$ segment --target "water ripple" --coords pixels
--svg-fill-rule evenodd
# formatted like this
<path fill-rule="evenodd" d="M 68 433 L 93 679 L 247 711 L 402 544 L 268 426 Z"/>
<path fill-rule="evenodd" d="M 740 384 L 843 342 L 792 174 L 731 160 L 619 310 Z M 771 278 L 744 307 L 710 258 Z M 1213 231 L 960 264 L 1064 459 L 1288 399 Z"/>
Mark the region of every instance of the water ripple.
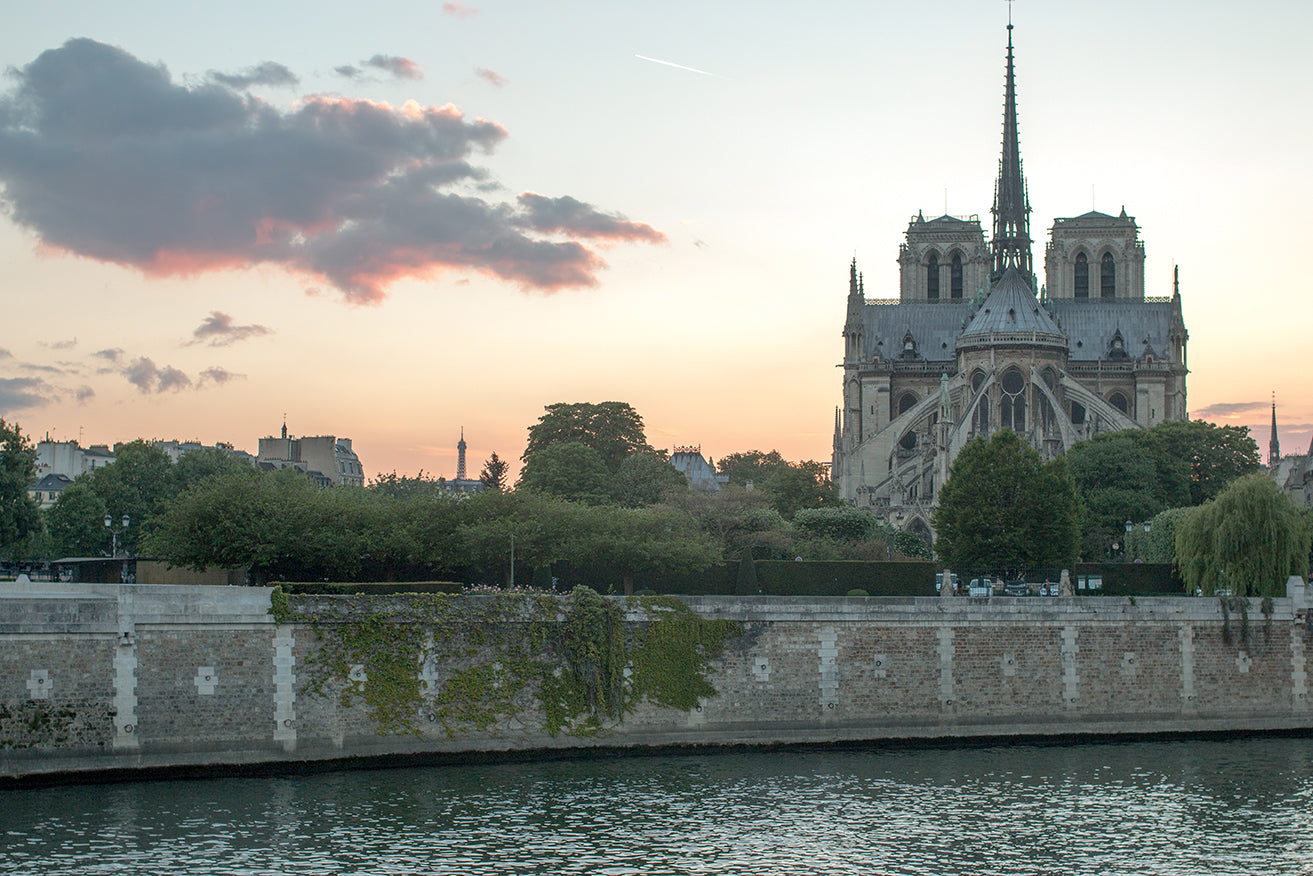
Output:
<path fill-rule="evenodd" d="M 0 874 L 94 874 L 172 876 L 183 874 L 325 874 L 599 874 L 613 876 L 644 874 L 908 874 L 976 873 L 1015 876 L 1056 873 L 1156 874 L 1313 873 L 1313 741 L 1305 739 L 917 750 L 764 753 L 355 772 L 310 777 L 129 784 L 10 792 L 0 795 Z"/>

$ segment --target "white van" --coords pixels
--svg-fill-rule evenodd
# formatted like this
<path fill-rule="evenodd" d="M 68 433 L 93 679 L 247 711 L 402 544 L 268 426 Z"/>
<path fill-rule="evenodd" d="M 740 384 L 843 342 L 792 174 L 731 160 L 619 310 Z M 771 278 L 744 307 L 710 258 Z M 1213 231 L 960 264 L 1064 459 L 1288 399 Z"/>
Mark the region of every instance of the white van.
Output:
<path fill-rule="evenodd" d="M 968 595 L 972 597 L 988 597 L 993 595 L 993 581 L 987 577 L 982 578 L 974 578 L 969 582 Z"/>

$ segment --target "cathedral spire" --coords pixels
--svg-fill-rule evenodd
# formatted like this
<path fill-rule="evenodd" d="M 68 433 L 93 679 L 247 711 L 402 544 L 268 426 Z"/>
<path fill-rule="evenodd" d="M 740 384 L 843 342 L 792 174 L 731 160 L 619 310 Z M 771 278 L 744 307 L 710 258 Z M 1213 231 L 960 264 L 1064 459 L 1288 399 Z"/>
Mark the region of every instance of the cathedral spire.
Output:
<path fill-rule="evenodd" d="M 1002 153 L 993 209 L 994 223 L 992 244 L 993 258 L 992 282 L 997 282 L 1008 267 L 1016 267 L 1033 288 L 1035 284 L 1032 266 L 1031 241 L 1029 234 L 1029 215 L 1031 211 L 1020 157 L 1016 105 L 1016 95 L 1012 33 L 1013 27 L 1009 17 Z"/>
<path fill-rule="evenodd" d="M 1271 429 L 1269 445 L 1269 468 L 1274 469 L 1279 465 L 1280 459 L 1280 453 L 1277 429 L 1275 402 L 1274 394 L 1273 393 L 1272 412 Z"/>

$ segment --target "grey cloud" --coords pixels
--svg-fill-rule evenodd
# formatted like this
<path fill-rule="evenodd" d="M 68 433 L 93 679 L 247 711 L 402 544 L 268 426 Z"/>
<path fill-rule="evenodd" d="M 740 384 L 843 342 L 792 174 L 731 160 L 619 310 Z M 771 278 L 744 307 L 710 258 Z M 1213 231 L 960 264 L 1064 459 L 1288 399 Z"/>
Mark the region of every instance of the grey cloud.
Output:
<path fill-rule="evenodd" d="M 95 397 L 95 392 L 89 385 L 84 385 L 75 390 L 75 396 L 76 400 L 79 405 L 85 405 Z"/>
<path fill-rule="evenodd" d="M 17 411 L 40 407 L 49 403 L 51 391 L 49 385 L 39 378 L 0 378 L 0 414 L 7 414 Z"/>
<path fill-rule="evenodd" d="M 430 279 L 445 270 L 482 273 L 538 290 L 594 285 L 605 262 L 579 239 L 657 243 L 665 237 L 653 228 L 573 199 L 529 194 L 516 201 L 490 199 L 501 189 L 485 170 L 469 163 L 474 152 L 488 154 L 507 136 L 500 124 L 466 117 L 454 106 L 389 105 L 365 100 L 316 96 L 284 111 L 213 81 L 191 87 L 175 84 L 165 66 L 147 64 L 118 48 L 76 38 L 10 73 L 16 87 L 0 96 L 0 184 L 11 221 L 36 233 L 43 245 L 164 277 L 272 263 L 308 282 L 333 287 L 353 303 L 377 303 L 399 279 Z M 468 185 L 485 198 L 451 190 Z M 372 58 L 384 69 L 398 59 Z"/>
<path fill-rule="evenodd" d="M 12 358 L 12 353 L 8 350 L 0 347 L 0 359 Z"/>
<path fill-rule="evenodd" d="M 265 85 L 279 87 L 291 87 L 299 84 L 299 79 L 284 65 L 274 62 L 265 62 L 238 73 L 232 74 L 212 71 L 208 74 L 210 79 L 232 88 L 240 90 L 256 85 Z"/>
<path fill-rule="evenodd" d="M 91 356 L 103 359 L 115 363 L 120 362 L 124 354 L 124 350 L 120 348 L 109 348 L 94 352 Z"/>
<path fill-rule="evenodd" d="M 59 367 L 50 365 L 33 363 L 23 363 L 18 366 L 23 370 L 30 372 L 35 372 L 53 374 L 64 374 L 66 369 Z"/>
<path fill-rule="evenodd" d="M 617 214 L 606 214 L 587 204 L 568 196 L 550 198 L 533 193 L 523 193 L 516 199 L 527 211 L 526 223 L 533 230 L 546 233 L 558 233 L 587 238 L 608 238 L 646 241 L 655 243 L 666 241 L 666 235 L 644 224 L 632 222 Z"/>
<path fill-rule="evenodd" d="M 1192 413 L 1197 418 L 1226 417 L 1247 413 L 1253 411 L 1267 408 L 1268 403 L 1260 401 L 1250 402 L 1225 402 L 1215 403 Z"/>
<path fill-rule="evenodd" d="M 209 346 L 226 346 L 250 338 L 272 334 L 272 329 L 259 324 L 241 325 L 234 325 L 230 315 L 217 311 L 213 311 L 193 333 L 193 339 L 186 344 L 191 345 L 208 342 Z"/>
<path fill-rule="evenodd" d="M 178 391 L 191 385 L 191 381 L 184 372 L 171 366 L 158 367 L 149 357 L 138 357 L 122 371 L 126 379 L 144 394 Z"/>
<path fill-rule="evenodd" d="M 358 67 L 351 65 L 342 65 L 333 68 L 335 73 L 348 78 L 358 78 L 363 72 Z"/>
<path fill-rule="evenodd" d="M 379 69 L 389 73 L 397 78 L 415 80 L 423 79 L 422 71 L 417 63 L 404 57 L 377 54 L 365 61 L 361 62 L 364 66 Z"/>
<path fill-rule="evenodd" d="M 246 375 L 230 372 L 223 368 L 215 366 L 204 370 L 200 373 L 199 385 L 203 385 L 208 382 L 219 385 L 223 385 L 235 379 L 246 379 Z"/>
<path fill-rule="evenodd" d="M 54 350 L 65 350 L 74 348 L 77 343 L 76 337 L 71 339 L 48 342 L 39 342 L 40 346 Z"/>

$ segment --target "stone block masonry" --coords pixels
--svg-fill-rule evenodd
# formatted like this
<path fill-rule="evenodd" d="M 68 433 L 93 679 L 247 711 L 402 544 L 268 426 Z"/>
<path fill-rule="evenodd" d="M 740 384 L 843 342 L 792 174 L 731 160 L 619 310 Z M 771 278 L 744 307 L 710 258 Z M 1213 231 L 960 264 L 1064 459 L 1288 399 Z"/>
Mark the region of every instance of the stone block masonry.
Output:
<path fill-rule="evenodd" d="M 573 671 L 564 657 L 557 666 L 535 662 L 544 624 L 566 624 L 564 614 L 544 619 L 513 597 L 292 597 L 290 622 L 274 622 L 268 588 L 0 584 L 0 784 L 139 768 L 186 769 L 367 757 L 463 754 L 593 747 L 738 745 L 1025 736 L 1313 729 L 1307 662 L 1311 632 L 1303 599 L 1276 599 L 1269 617 L 1253 599 L 1245 626 L 1214 599 L 1170 598 L 951 599 L 893 598 L 686 597 L 683 602 L 698 618 L 735 624 L 723 647 L 710 657 L 706 682 L 683 708 L 659 704 L 660 697 L 630 699 L 624 716 L 549 732 L 549 710 L 541 692 Z M 640 642 L 655 609 L 637 600 L 623 600 L 626 649 Z M 645 677 L 629 649 L 619 683 L 628 689 Z M 340 648 L 345 630 L 372 647 L 387 653 L 365 654 Z M 458 623 L 496 604 L 496 622 Z M 676 652 L 661 669 L 685 671 Z M 506 651 L 512 640 L 530 650 Z"/>

